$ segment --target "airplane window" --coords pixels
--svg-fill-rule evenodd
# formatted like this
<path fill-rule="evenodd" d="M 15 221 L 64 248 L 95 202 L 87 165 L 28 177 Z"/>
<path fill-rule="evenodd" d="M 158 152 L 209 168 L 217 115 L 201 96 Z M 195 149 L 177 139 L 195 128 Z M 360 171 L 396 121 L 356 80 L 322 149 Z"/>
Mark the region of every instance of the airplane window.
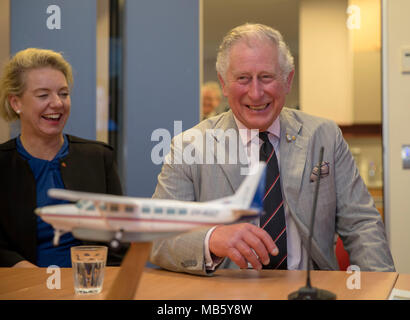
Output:
<path fill-rule="evenodd" d="M 134 209 L 134 207 L 132 206 L 125 206 L 125 212 L 129 213 L 133 213 Z"/>
<path fill-rule="evenodd" d="M 95 206 L 94 206 L 93 202 L 92 202 L 88 200 L 80 200 L 75 204 L 77 208 L 81 209 L 90 210 L 95 210 Z"/>
<path fill-rule="evenodd" d="M 87 203 L 87 200 L 79 200 L 76 204 L 77 207 L 81 209 L 81 208 L 86 207 Z"/>
<path fill-rule="evenodd" d="M 175 214 L 175 209 L 173 208 L 168 208 L 167 210 L 167 214 Z"/>
<path fill-rule="evenodd" d="M 148 207 L 143 207 L 142 210 L 143 213 L 150 213 L 150 208 Z"/>
<path fill-rule="evenodd" d="M 187 210 L 185 209 L 179 209 L 179 214 L 187 214 Z"/>
<path fill-rule="evenodd" d="M 93 203 L 91 201 L 86 208 L 86 210 L 93 211 L 95 210 L 95 207 Z"/>
<path fill-rule="evenodd" d="M 163 212 L 163 209 L 161 208 L 155 208 L 154 211 L 154 213 L 159 213 L 159 214 Z"/>

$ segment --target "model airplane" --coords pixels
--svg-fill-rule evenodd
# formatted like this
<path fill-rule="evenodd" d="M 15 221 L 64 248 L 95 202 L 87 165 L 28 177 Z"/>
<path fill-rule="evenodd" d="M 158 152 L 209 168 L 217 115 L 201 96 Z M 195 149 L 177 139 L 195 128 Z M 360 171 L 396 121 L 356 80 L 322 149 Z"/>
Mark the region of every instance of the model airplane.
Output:
<path fill-rule="evenodd" d="M 241 219 L 252 219 L 258 216 L 263 209 L 262 199 L 264 195 L 265 181 L 265 164 L 261 162 L 254 174 L 247 176 L 235 194 L 231 196 L 207 202 L 194 202 L 145 198 L 139 198 L 92 193 L 72 191 L 63 189 L 50 189 L 47 194 L 53 198 L 77 202 L 73 204 L 54 205 L 38 208 L 34 211 L 46 222 L 52 225 L 54 229 L 54 245 L 58 245 L 60 236 L 67 232 L 72 232 L 73 236 L 80 239 L 109 242 L 114 248 L 119 246 L 120 242 L 147 242 L 158 238 L 171 236 L 203 226 L 213 226 L 217 224 L 227 224 L 235 222 Z"/>

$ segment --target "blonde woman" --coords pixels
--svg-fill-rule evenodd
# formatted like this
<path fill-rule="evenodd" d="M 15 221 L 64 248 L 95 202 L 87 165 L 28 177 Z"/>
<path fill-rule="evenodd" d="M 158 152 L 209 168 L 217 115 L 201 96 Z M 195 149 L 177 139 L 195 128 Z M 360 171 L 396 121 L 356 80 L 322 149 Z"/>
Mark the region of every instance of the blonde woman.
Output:
<path fill-rule="evenodd" d="M 30 48 L 16 53 L 5 66 L 0 83 L 0 115 L 7 121 L 20 120 L 21 135 L 0 145 L 0 267 L 46 267 L 50 265 L 57 265 L 61 267 L 70 267 L 70 246 L 82 244 L 69 233 L 61 237 L 60 245 L 56 247 L 52 246 L 53 228 L 34 214 L 34 208 L 63 202 L 47 197 L 48 188 L 61 188 L 118 195 L 122 193 L 112 148 L 104 143 L 83 139 L 62 133 L 70 114 L 71 105 L 70 94 L 73 83 L 72 68 L 60 53 L 43 49 Z"/>

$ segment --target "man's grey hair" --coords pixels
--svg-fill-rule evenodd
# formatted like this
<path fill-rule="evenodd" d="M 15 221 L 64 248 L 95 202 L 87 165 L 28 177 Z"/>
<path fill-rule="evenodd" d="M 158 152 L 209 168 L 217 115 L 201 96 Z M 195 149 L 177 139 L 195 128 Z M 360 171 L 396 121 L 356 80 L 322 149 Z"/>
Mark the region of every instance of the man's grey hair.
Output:
<path fill-rule="evenodd" d="M 229 56 L 231 48 L 238 42 L 242 40 L 257 39 L 271 41 L 278 49 L 278 58 L 283 80 L 287 79 L 288 75 L 294 68 L 294 59 L 287 45 L 283 40 L 283 38 L 279 31 L 268 26 L 260 24 L 247 23 L 236 27 L 229 31 L 223 39 L 218 51 L 216 65 L 216 69 L 225 81 L 226 79 L 226 74 L 229 64 Z"/>

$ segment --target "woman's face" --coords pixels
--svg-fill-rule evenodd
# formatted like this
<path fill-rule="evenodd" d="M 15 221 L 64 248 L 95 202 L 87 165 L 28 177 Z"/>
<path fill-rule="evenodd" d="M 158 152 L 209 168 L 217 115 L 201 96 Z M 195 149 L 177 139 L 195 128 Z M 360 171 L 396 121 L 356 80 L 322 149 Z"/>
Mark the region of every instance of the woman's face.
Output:
<path fill-rule="evenodd" d="M 10 97 L 10 103 L 13 108 L 20 116 L 22 135 L 26 135 L 31 137 L 50 138 L 55 136 L 60 137 L 70 113 L 71 102 L 69 88 L 64 74 L 60 71 L 49 67 L 33 69 L 25 73 L 24 77 L 25 85 L 25 90 L 21 96 L 14 96 Z"/>

